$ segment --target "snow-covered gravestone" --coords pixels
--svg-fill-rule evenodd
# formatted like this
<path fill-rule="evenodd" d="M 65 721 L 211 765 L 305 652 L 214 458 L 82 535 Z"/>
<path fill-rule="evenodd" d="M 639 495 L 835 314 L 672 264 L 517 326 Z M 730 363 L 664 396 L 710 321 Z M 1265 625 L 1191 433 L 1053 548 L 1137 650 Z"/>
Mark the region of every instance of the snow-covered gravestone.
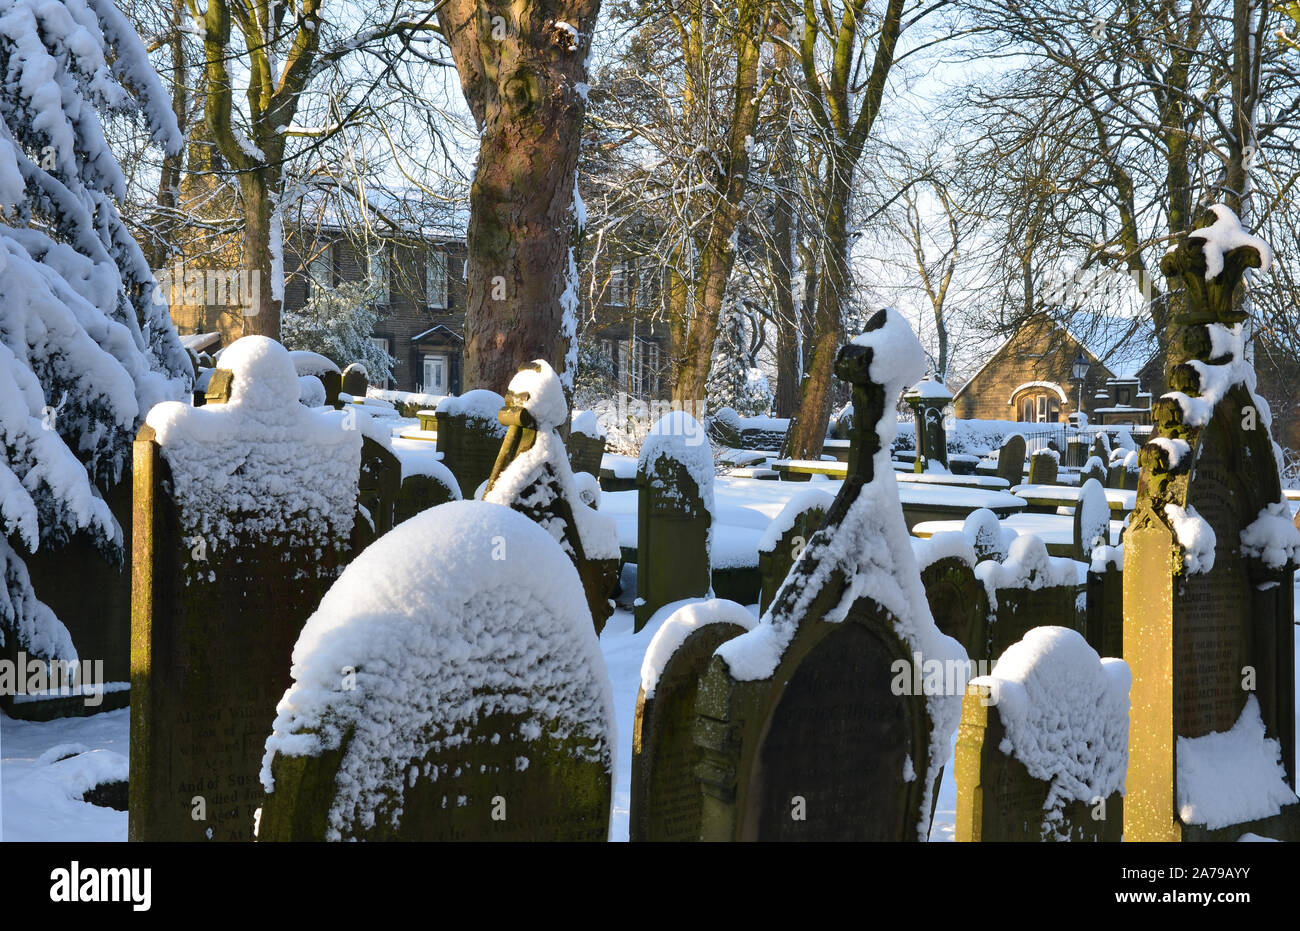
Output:
<path fill-rule="evenodd" d="M 464 498 L 471 499 L 491 474 L 506 433 L 506 426 L 500 423 L 497 416 L 504 403 L 502 396 L 488 389 L 474 389 L 464 394 L 443 399 L 436 408 L 437 430 L 437 449 L 445 454 L 443 462 L 454 475 Z"/>
<path fill-rule="evenodd" d="M 955 757 L 957 795 L 956 840 L 969 842 L 1120 841 L 1123 822 L 1123 794 L 1127 755 L 1130 675 L 1122 659 L 1101 659 L 1077 631 L 1059 627 L 1035 627 L 1001 656 L 990 675 L 970 680 L 964 700 Z"/>
<path fill-rule="evenodd" d="M 487 502 L 461 501 L 440 505 L 401 524 L 356 559 L 325 596 L 293 647 L 292 684 L 280 700 L 260 775 L 265 788 L 257 835 L 261 841 L 334 840 L 607 840 L 616 731 L 611 689 L 580 581 L 569 557 L 545 529 L 514 510 Z"/>
<path fill-rule="evenodd" d="M 1236 294 L 1247 268 L 1266 268 L 1272 257 L 1268 245 L 1245 231 L 1229 208 L 1218 204 L 1162 259 L 1162 271 L 1186 289 L 1171 323 L 1167 393 L 1152 405 L 1153 436 L 1141 449 L 1137 503 L 1124 538 L 1123 645 L 1134 680 L 1125 836 L 1129 840 L 1236 839 L 1246 832 L 1300 841 L 1300 806 L 1295 799 L 1295 746 L 1293 578 L 1300 541 L 1281 493 L 1277 449 L 1271 438 L 1269 407 L 1254 391 L 1255 373 L 1245 355 L 1243 325 L 1247 316 Z"/>
<path fill-rule="evenodd" d="M 1084 483 L 1090 479 L 1094 479 L 1104 487 L 1108 478 L 1108 470 L 1105 461 L 1099 457 L 1094 456 L 1089 458 L 1083 466 L 1080 473 L 1080 483 Z"/>
<path fill-rule="evenodd" d="M 562 382 L 547 361 L 537 360 L 522 367 L 512 379 L 498 418 L 507 431 L 483 497 L 485 501 L 514 508 L 545 528 L 574 563 L 583 585 L 596 632 L 600 634 L 614 607 L 613 596 L 617 590 L 621 554 L 614 519 L 598 513 L 584 501 L 557 430 L 569 417 Z"/>
<path fill-rule="evenodd" d="M 1093 478 L 1089 478 L 1082 484 L 1074 511 L 1073 529 L 1074 559 L 1087 563 L 1091 562 L 1091 554 L 1096 547 L 1110 545 L 1110 509 L 1103 482 Z"/>
<path fill-rule="evenodd" d="M 988 628 L 988 600 L 986 591 L 973 571 L 978 562 L 975 549 L 968 537 L 962 532 L 943 532 L 926 539 L 911 538 L 912 545 L 931 614 L 938 629 L 961 644 L 972 661 L 987 660 Z"/>
<path fill-rule="evenodd" d="M 988 599 L 988 658 L 994 660 L 1036 626 L 1057 626 L 1079 628 L 1081 624 L 1078 608 L 1078 572 L 1073 560 L 1050 556 L 1042 539 L 1034 534 L 1017 536 L 1011 543 L 1004 561 L 986 560 L 976 567 L 975 574 L 984 584 Z"/>
<path fill-rule="evenodd" d="M 1011 487 L 1022 483 L 1025 473 L 1026 443 L 1024 436 L 1018 433 L 1014 433 L 1004 438 L 1000 448 L 997 463 L 996 476 L 1008 481 Z"/>
<path fill-rule="evenodd" d="M 1057 480 L 1060 462 L 1060 453 L 1054 449 L 1046 448 L 1031 454 L 1028 478 L 1028 484 L 1055 484 Z"/>
<path fill-rule="evenodd" d="M 1090 551 L 1086 585 L 1085 636 L 1091 646 L 1100 654 L 1106 656 L 1123 656 L 1123 546 L 1098 545 Z"/>
<path fill-rule="evenodd" d="M 914 385 L 904 394 L 904 399 L 914 412 L 916 440 L 915 472 L 948 472 L 948 457 L 946 435 L 944 425 L 944 408 L 952 402 L 953 395 L 942 383 L 927 377 Z"/>
<path fill-rule="evenodd" d="M 341 391 L 357 399 L 362 399 L 366 397 L 369 385 L 369 378 L 367 368 L 361 362 L 355 362 L 346 366 L 342 373 L 341 380 Z"/>
<path fill-rule="evenodd" d="M 637 594 L 634 613 L 634 629 L 639 632 L 652 615 L 663 606 L 682 599 L 709 596 L 711 589 L 710 544 L 713 536 L 714 466 L 712 451 L 703 426 L 686 411 L 673 411 L 661 418 L 646 435 L 640 452 L 637 474 L 638 506 Z"/>
<path fill-rule="evenodd" d="M 810 488 L 799 493 L 789 500 L 765 532 L 758 545 L 758 563 L 761 577 L 760 610 L 766 611 L 789 572 L 816 530 L 822 525 L 834 499 L 828 492 L 815 488 Z"/>
<path fill-rule="evenodd" d="M 631 841 L 699 841 L 703 797 L 697 770 L 703 756 L 694 738 L 695 709 L 700 680 L 717 646 L 753 628 L 756 619 L 744 606 L 722 599 L 688 602 L 673 612 L 654 635 L 644 658 L 634 720 L 629 833 Z"/>
<path fill-rule="evenodd" d="M 592 411 L 574 411 L 571 419 L 567 446 L 571 468 L 574 473 L 585 472 L 595 477 L 599 474 L 606 443 L 606 434 Z"/>
<path fill-rule="evenodd" d="M 846 478 L 822 527 L 815 532 L 756 628 L 718 647 L 700 685 L 695 734 L 704 754 L 701 770 L 703 797 L 701 836 L 703 840 L 916 840 L 928 837 L 934 781 L 946 758 L 959 713 L 962 681 L 946 692 L 941 674 L 928 687 L 895 689 L 901 668 L 937 663 L 940 669 L 968 669 L 961 645 L 938 631 L 931 617 L 904 522 L 889 453 L 898 395 L 921 374 L 925 354 L 902 316 L 892 309 L 874 314 L 864 333 L 839 352 L 836 375 L 852 383 L 855 423 Z"/>
<path fill-rule="evenodd" d="M 299 380 L 286 349 L 268 338 L 243 337 L 224 352 L 220 363 L 231 373 L 230 401 L 196 408 L 175 401 L 153 407 L 135 443 L 129 837 L 134 840 L 249 840 L 261 793 L 257 778 L 266 712 L 289 683 L 288 662 L 297 635 L 349 556 L 348 542 L 356 510 L 362 439 L 360 431 L 345 429 L 343 413 L 311 411 L 299 403 Z"/>

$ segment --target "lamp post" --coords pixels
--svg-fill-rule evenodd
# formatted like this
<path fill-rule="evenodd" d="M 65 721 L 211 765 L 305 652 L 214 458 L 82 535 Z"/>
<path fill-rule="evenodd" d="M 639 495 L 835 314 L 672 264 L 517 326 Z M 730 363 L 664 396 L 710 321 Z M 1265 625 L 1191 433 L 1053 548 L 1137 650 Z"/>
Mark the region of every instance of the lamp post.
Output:
<path fill-rule="evenodd" d="M 1076 420 L 1077 425 L 1082 429 L 1083 403 L 1083 393 L 1084 383 L 1090 369 L 1090 363 L 1084 353 L 1080 352 L 1071 365 L 1072 379 L 1078 383 L 1078 405 L 1077 412 L 1079 416 Z"/>

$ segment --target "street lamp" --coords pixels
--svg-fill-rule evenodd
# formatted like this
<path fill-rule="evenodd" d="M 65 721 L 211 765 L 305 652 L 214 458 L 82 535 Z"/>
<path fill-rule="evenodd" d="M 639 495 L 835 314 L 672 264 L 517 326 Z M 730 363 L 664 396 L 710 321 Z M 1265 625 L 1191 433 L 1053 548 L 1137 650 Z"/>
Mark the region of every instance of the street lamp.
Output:
<path fill-rule="evenodd" d="M 1085 381 L 1091 366 L 1089 361 L 1082 351 L 1071 364 L 1072 379 L 1078 383 L 1079 397 L 1077 412 L 1081 420 L 1083 413 L 1083 389 Z"/>

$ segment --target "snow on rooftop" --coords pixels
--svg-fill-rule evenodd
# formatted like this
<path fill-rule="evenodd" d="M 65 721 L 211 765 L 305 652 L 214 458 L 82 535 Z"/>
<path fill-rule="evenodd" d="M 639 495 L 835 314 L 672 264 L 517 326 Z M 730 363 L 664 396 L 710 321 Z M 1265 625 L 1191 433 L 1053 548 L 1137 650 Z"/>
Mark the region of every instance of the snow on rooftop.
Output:
<path fill-rule="evenodd" d="M 943 383 L 931 378 L 925 378 L 918 382 L 908 389 L 904 396 L 910 398 L 941 400 L 950 400 L 954 397 L 952 393 Z"/>
<path fill-rule="evenodd" d="M 399 818 L 409 761 L 422 759 L 440 746 L 462 741 L 475 722 L 498 712 L 522 716 L 513 739 L 526 743 L 547 734 L 591 742 L 598 757 L 612 772 L 617 755 L 615 717 L 611 688 L 579 577 L 570 560 L 545 530 L 515 510 L 486 502 L 460 501 L 434 507 L 404 522 L 372 544 L 345 570 L 304 626 L 293 652 L 292 684 L 280 700 L 260 775 L 268 791 L 275 791 L 271 765 L 276 755 L 313 756 L 338 747 L 351 729 L 329 815 L 327 836 L 335 840 L 353 835 L 369 818 Z M 345 689 L 339 672 L 346 666 L 356 670 L 355 689 Z"/>

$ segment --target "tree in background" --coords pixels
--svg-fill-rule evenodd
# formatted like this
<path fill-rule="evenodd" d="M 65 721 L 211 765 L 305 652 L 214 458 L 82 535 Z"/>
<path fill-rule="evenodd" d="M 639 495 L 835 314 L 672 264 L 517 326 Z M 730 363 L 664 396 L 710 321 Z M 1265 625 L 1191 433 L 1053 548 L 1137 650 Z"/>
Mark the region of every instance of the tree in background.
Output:
<path fill-rule="evenodd" d="M 47 658 L 76 657 L 66 630 L 33 592 L 21 552 L 59 546 L 76 533 L 88 533 L 107 553 L 121 557 L 124 534 L 100 493 L 124 476 L 136 432 L 153 403 L 182 397 L 194 374 L 170 321 L 166 304 L 156 302 L 149 264 L 117 210 L 126 182 L 105 140 L 101 114 L 135 114 L 148 126 L 153 140 L 174 154 L 183 143 L 166 95 L 133 28 L 110 0 L 93 0 L 88 6 L 74 0 L 0 0 L 0 70 L 6 90 L 0 97 L 0 375 L 0 437 L 5 450 L 0 469 L 0 512 L 6 529 L 0 552 L 5 584 L 0 589 L 0 638 L 7 652 L 16 647 Z"/>
<path fill-rule="evenodd" d="M 459 72 L 462 90 L 479 131 L 479 151 L 470 196 L 468 244 L 464 387 L 503 390 L 521 365 L 539 357 L 552 363 L 570 388 L 577 364 L 576 325 L 578 282 L 573 246 L 581 215 L 575 204 L 575 178 L 587 92 L 587 63 L 600 0 L 525 0 L 511 4 L 500 0 L 444 0 L 436 6 L 438 20 Z"/>
<path fill-rule="evenodd" d="M 342 368 L 354 362 L 362 362 L 372 382 L 379 385 L 386 385 L 393 372 L 394 358 L 370 339 L 380 315 L 375 300 L 375 290 L 369 282 L 344 282 L 335 288 L 321 291 L 298 310 L 285 310 L 282 317 L 282 341 L 289 350 L 309 350 L 325 356 Z"/>

